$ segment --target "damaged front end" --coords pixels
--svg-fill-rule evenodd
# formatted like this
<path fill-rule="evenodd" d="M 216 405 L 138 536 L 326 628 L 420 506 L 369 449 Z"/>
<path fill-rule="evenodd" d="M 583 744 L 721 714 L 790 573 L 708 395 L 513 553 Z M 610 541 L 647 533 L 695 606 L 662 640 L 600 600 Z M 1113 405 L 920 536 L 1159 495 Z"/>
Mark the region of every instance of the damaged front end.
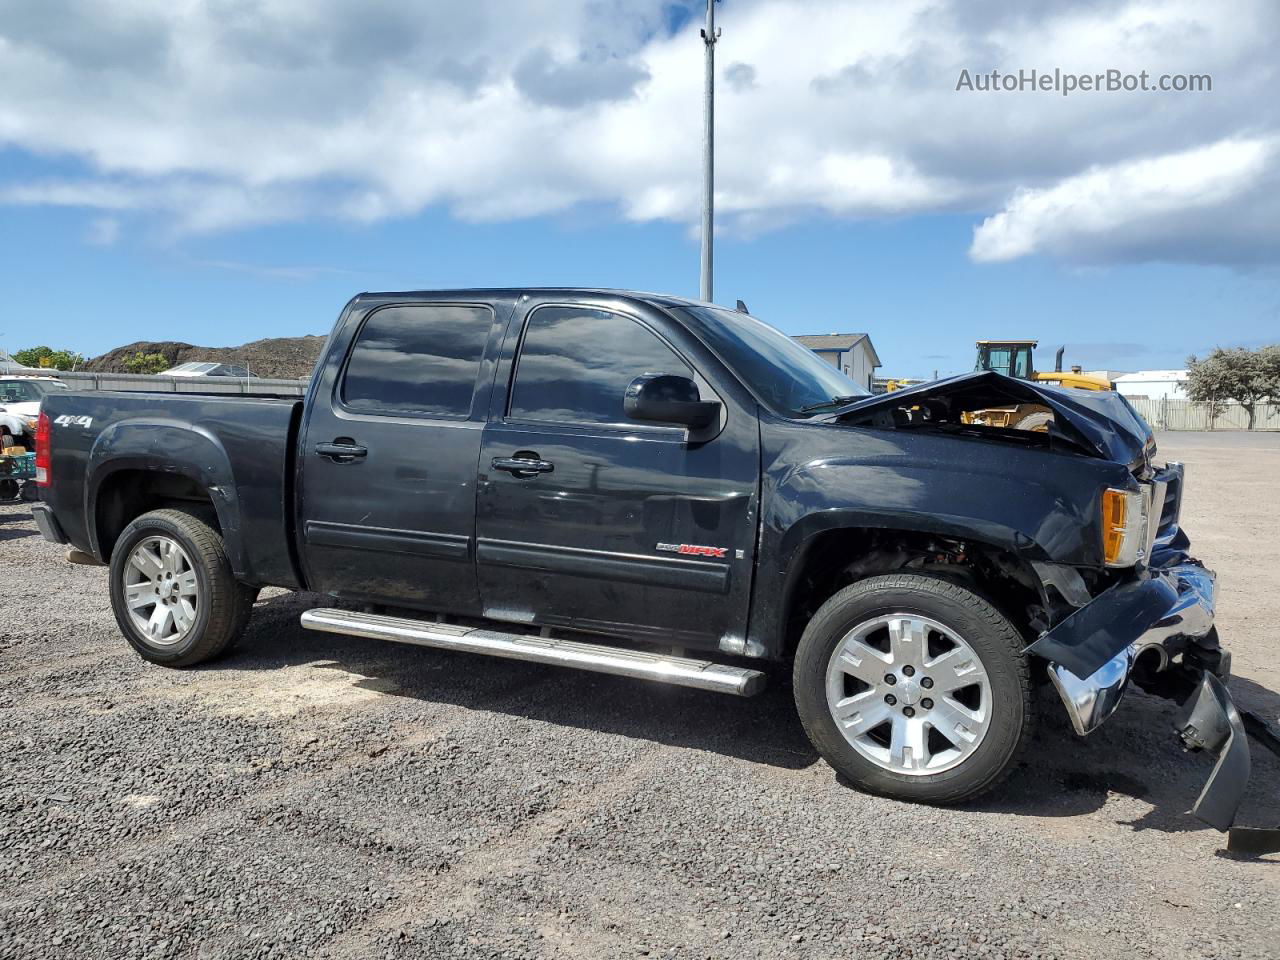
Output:
<path fill-rule="evenodd" d="M 1178 525 L 1183 475 L 1183 465 L 1174 463 L 1154 473 L 1152 518 L 1159 517 L 1143 564 L 1130 579 L 1115 584 L 1086 602 L 1028 647 L 1028 652 L 1043 658 L 1077 734 L 1089 735 L 1116 710 L 1129 684 L 1183 703 L 1174 729 L 1188 749 L 1210 751 L 1219 760 L 1191 810 L 1198 818 L 1228 835 L 1228 850 L 1255 853 L 1280 850 L 1280 831 L 1236 827 L 1234 821 L 1250 777 L 1250 754 L 1244 722 L 1226 688 L 1232 657 L 1220 645 L 1214 622 L 1216 579 L 1212 571 L 1187 554 L 1188 540 Z M 1061 577 L 1062 573 L 1037 564 L 1046 585 Z"/>
<path fill-rule="evenodd" d="M 1116 554 L 1066 556 L 1027 560 L 1037 577 L 1046 617 L 1031 627 L 1040 633 L 1027 652 L 1043 659 L 1077 734 L 1089 735 L 1116 710 L 1130 683 L 1183 704 L 1175 729 L 1187 748 L 1215 753 L 1219 760 L 1192 811 L 1204 821 L 1230 834 L 1228 849 L 1255 852 L 1280 850 L 1280 830 L 1246 830 L 1233 825 L 1250 775 L 1249 745 L 1243 718 L 1225 689 L 1232 658 L 1220 645 L 1214 623 L 1216 576 L 1188 553 L 1189 543 L 1179 524 L 1184 472 L 1180 463 L 1154 467 L 1155 443 L 1150 427 L 1126 400 L 1115 392 L 1065 389 L 1015 379 L 981 371 L 860 400 L 835 412 L 831 419 L 842 423 L 1076 454 L 1123 467 L 1129 475 L 1124 490 L 1106 490 L 1125 500 L 1123 532 Z M 1034 405 L 1053 414 L 1045 430 L 1038 432 L 995 426 L 973 412 L 1003 405 Z M 1099 540 L 1119 529 L 1104 508 Z M 1079 524 L 1085 514 L 1078 510 L 1067 523 Z M 1045 463 L 1044 470 L 1064 469 L 1061 464 Z M 1273 738 L 1266 745 L 1280 751 Z"/>
<path fill-rule="evenodd" d="M 1062 388 L 1020 380 L 990 371 L 981 371 L 930 382 L 881 395 L 862 399 L 834 412 L 830 419 L 848 423 L 1001 440 L 1022 445 L 1070 449 L 1123 464 L 1135 464 L 1149 458 L 1154 442 L 1149 426 L 1119 393 Z M 1006 404 L 1016 405 L 1033 404 L 1053 415 L 1041 433 L 971 420 L 971 413 Z"/>

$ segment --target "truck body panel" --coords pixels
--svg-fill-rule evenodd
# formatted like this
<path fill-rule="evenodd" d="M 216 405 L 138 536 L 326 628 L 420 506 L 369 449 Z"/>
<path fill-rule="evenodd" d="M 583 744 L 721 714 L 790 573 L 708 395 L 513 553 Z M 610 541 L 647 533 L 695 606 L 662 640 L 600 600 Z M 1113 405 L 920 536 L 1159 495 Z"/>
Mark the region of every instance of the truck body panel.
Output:
<path fill-rule="evenodd" d="M 341 313 L 304 399 L 156 393 L 57 393 L 45 399 L 39 429 L 48 431 L 42 503 L 33 506 L 43 535 L 106 562 L 126 525 L 152 510 L 179 505 L 216 528 L 240 584 L 318 590 L 363 607 L 401 608 L 517 625 L 506 631 L 345 610 L 315 612 L 313 627 L 659 679 L 740 693 L 758 690 L 760 672 L 683 658 L 683 648 L 786 661 L 823 602 L 880 574 L 916 574 L 916 582 L 959 584 L 1009 621 L 1016 662 L 1038 661 L 1057 688 L 1077 731 L 1086 734 L 1114 710 L 1132 675 L 1158 687 L 1145 668 L 1225 678 L 1230 662 L 1213 629 L 1214 577 L 1192 558 L 1178 520 L 1183 471 L 1154 465 L 1154 439 L 1142 418 L 1116 394 L 1048 387 L 985 371 L 874 396 L 749 315 L 678 297 L 565 287 L 360 294 Z M 1214 737 L 1199 736 L 1190 719 L 1181 733 L 1193 747 L 1239 753 L 1225 688 L 1205 680 L 1198 715 L 1225 711 Z M 1043 433 L 975 424 L 969 411 L 1032 402 L 1053 414 Z M 902 723 L 943 695 L 870 665 L 856 679 L 898 686 L 876 703 L 902 703 Z M 157 566 L 137 553 L 147 528 L 134 527 L 123 581 L 131 603 L 149 610 L 159 592 L 131 570 Z M 1244 787 L 1239 776 L 1219 772 L 1212 783 L 1214 822 L 1228 824 Z M 850 703 L 866 693 L 828 686 L 827 704 Z M 616 642 L 676 646 L 677 653 L 629 652 Z M 552 635 L 554 629 L 603 636 L 603 646 Z"/>
<path fill-rule="evenodd" d="M 100 541 L 103 524 L 120 529 L 102 495 L 114 487 L 128 493 L 147 480 L 161 484 L 178 476 L 208 495 L 225 535 L 234 571 L 248 584 L 300 587 L 292 542 L 293 445 L 302 404 L 296 399 L 198 394 L 67 392 L 52 394 L 42 412 L 51 419 L 51 471 L 57 481 L 45 488 L 44 497 L 71 544 L 105 562 L 110 550 Z M 181 500 L 185 485 L 172 485 Z"/>

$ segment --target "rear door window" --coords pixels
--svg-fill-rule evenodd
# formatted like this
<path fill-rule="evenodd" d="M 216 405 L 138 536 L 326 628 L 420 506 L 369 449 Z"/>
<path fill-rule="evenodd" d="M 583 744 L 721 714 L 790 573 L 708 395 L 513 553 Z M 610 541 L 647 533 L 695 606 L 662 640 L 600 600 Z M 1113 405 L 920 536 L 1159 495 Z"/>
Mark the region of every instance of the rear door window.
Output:
<path fill-rule="evenodd" d="M 641 323 L 612 312 L 581 307 L 548 306 L 537 309 L 527 322 L 516 371 L 509 416 L 516 419 L 578 423 L 635 424 L 623 414 L 624 393 L 633 379 L 645 374 L 676 374 L 692 378 L 694 372 L 663 340 Z"/>
<path fill-rule="evenodd" d="M 355 413 L 460 418 L 470 415 L 476 382 L 494 314 L 487 305 L 393 305 L 374 311 L 361 327 L 351 352 L 341 389 L 342 405 Z"/>

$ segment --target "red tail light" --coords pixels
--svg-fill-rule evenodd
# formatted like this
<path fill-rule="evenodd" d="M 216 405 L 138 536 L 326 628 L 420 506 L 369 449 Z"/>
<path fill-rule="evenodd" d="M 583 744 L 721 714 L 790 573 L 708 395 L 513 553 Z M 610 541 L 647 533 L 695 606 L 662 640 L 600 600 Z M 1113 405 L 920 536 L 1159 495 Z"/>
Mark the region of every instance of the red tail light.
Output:
<path fill-rule="evenodd" d="M 36 470 L 35 481 L 37 486 L 44 487 L 49 486 L 51 482 L 50 421 L 46 413 L 41 412 L 38 418 L 35 439 L 35 464 Z"/>

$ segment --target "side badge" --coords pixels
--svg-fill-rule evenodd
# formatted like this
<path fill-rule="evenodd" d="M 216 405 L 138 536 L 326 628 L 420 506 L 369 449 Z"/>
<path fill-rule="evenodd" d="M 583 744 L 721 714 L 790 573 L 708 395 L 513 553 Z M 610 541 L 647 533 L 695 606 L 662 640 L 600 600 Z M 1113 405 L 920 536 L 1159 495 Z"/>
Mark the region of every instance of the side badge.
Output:
<path fill-rule="evenodd" d="M 676 553 L 686 555 L 720 558 L 726 558 L 728 548 L 701 545 L 681 544 L 657 543 L 655 547 L 658 551 Z"/>

